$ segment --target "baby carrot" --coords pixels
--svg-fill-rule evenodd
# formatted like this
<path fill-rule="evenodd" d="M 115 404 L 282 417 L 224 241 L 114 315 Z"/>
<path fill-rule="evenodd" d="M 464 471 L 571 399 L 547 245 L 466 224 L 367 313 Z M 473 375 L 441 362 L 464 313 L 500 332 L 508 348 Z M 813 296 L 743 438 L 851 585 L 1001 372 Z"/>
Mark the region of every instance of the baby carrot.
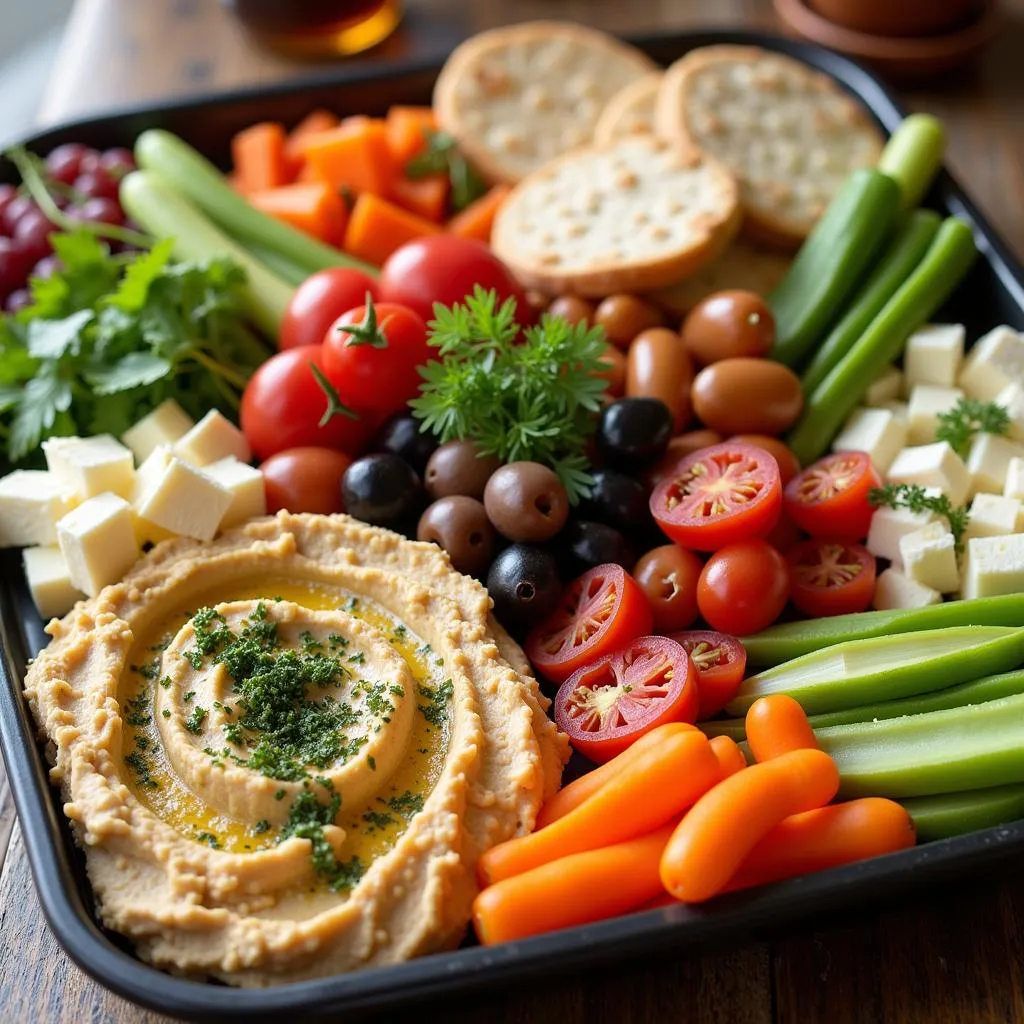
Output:
<path fill-rule="evenodd" d="M 729 777 L 747 766 L 746 758 L 739 746 L 733 739 L 727 736 L 720 736 L 710 739 L 709 744 L 720 766 L 723 779 Z"/>
<path fill-rule="evenodd" d="M 562 858 L 501 881 L 483 890 L 473 902 L 473 920 L 480 943 L 488 945 L 600 920 L 637 909 L 664 891 L 658 874 L 661 856 L 675 825 L 674 821 L 653 832 L 624 842 Z"/>
<path fill-rule="evenodd" d="M 745 721 L 747 742 L 757 762 L 763 762 L 788 752 L 800 749 L 818 749 L 819 745 L 804 710 L 796 700 L 787 694 L 775 694 L 760 698 L 753 703 L 747 713 Z"/>
<path fill-rule="evenodd" d="M 649 832 L 682 813 L 721 779 L 721 768 L 705 737 L 697 730 L 668 735 L 655 749 L 644 750 L 579 806 L 539 831 L 500 844 L 485 852 L 478 862 L 478 875 L 482 885 L 488 885 L 566 856 L 615 844 Z"/>
<path fill-rule="evenodd" d="M 700 902 L 720 892 L 757 843 L 780 822 L 791 815 L 823 806 L 835 796 L 839 785 L 838 771 L 832 759 L 820 750 L 796 750 L 765 762 L 753 765 L 725 779 L 699 799 L 686 815 L 672 836 L 661 862 L 661 880 L 671 894 L 686 902 Z"/>
<path fill-rule="evenodd" d="M 806 811 L 784 819 L 755 846 L 726 887 L 728 891 L 759 885 L 873 857 L 913 846 L 915 842 L 914 824 L 906 809 L 896 802 L 883 798 L 868 797 Z"/>

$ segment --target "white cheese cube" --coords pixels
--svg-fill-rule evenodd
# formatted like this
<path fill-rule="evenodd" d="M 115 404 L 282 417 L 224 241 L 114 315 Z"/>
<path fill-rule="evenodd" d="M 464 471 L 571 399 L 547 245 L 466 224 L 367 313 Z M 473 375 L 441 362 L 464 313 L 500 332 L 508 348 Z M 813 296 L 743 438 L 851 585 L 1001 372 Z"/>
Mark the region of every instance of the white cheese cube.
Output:
<path fill-rule="evenodd" d="M 935 440 L 936 432 L 939 426 L 939 415 L 952 410 L 964 395 L 960 389 L 927 385 L 916 385 L 911 392 L 908 404 L 909 442 L 915 445 L 928 444 Z"/>
<path fill-rule="evenodd" d="M 1024 591 L 1024 533 L 1005 536 L 971 538 L 967 543 L 964 563 L 962 597 L 966 599 L 1019 593 Z"/>
<path fill-rule="evenodd" d="M 891 412 L 896 419 L 904 424 L 908 424 L 909 420 L 909 408 L 907 402 L 896 400 L 889 400 L 880 404 L 878 407 Z"/>
<path fill-rule="evenodd" d="M 939 517 L 930 511 L 916 513 L 903 508 L 892 508 L 883 506 L 877 509 L 873 514 L 866 544 L 868 551 L 875 556 L 895 562 L 900 562 L 899 544 L 901 539 L 937 521 Z"/>
<path fill-rule="evenodd" d="M 905 575 L 915 582 L 943 593 L 951 593 L 959 589 L 960 579 L 953 535 L 944 523 L 936 522 L 901 538 L 899 545 L 900 558 Z"/>
<path fill-rule="evenodd" d="M 231 456 L 242 462 L 249 462 L 252 457 L 251 449 L 242 432 L 217 410 L 212 410 L 174 444 L 174 454 L 194 466 L 202 467 Z"/>
<path fill-rule="evenodd" d="M 832 445 L 832 451 L 862 451 L 868 454 L 876 470 L 884 475 L 901 448 L 906 444 L 908 432 L 906 423 L 897 419 L 889 410 L 860 408 L 854 410 Z"/>
<path fill-rule="evenodd" d="M 130 505 L 122 497 L 108 492 L 87 500 L 63 517 L 57 524 L 58 541 L 73 585 L 90 597 L 96 596 L 102 588 L 121 579 L 131 567 L 139 553 L 135 538 Z"/>
<path fill-rule="evenodd" d="M 965 330 L 963 324 L 935 324 L 922 326 L 909 337 L 905 348 L 903 362 L 905 394 L 910 394 L 916 385 L 930 385 L 951 388 L 955 383 L 964 358 Z"/>
<path fill-rule="evenodd" d="M 1006 435 L 1013 441 L 1024 442 L 1024 387 L 1020 384 L 1009 384 L 999 392 L 994 401 L 1005 409 L 1009 417 L 1009 427 Z"/>
<path fill-rule="evenodd" d="M 880 406 L 886 401 L 898 399 L 902 392 L 903 380 L 903 374 L 895 366 L 889 366 L 881 374 L 865 391 L 863 401 L 868 406 Z"/>
<path fill-rule="evenodd" d="M 972 473 L 972 482 L 971 493 L 985 492 L 1002 495 L 1010 461 L 1014 458 L 1024 458 L 1024 446 L 1016 444 L 1001 436 L 985 433 L 976 435 L 971 444 L 966 462 L 967 469 Z"/>
<path fill-rule="evenodd" d="M 143 466 L 146 470 L 146 486 L 137 496 L 134 508 L 139 518 L 172 533 L 205 541 L 212 540 L 224 515 L 232 503 L 233 494 L 202 471 L 162 449 L 158 449 Z M 161 457 L 165 460 L 162 468 L 157 472 Z"/>
<path fill-rule="evenodd" d="M 36 470 L 17 470 L 0 479 L 0 547 L 19 547 L 31 545 L 51 545 L 56 543 L 56 521 L 69 512 L 75 503 L 70 492 L 58 482 L 51 472 Z"/>
<path fill-rule="evenodd" d="M 33 601 L 41 617 L 48 619 L 65 615 L 84 594 L 73 585 L 65 558 L 57 546 L 27 547 L 23 553 L 24 570 Z"/>
<path fill-rule="evenodd" d="M 194 422 L 174 399 L 167 399 L 154 410 L 142 418 L 122 435 L 122 440 L 133 452 L 137 460 L 141 463 L 160 445 L 172 445 L 180 439 L 194 426 Z"/>
<path fill-rule="evenodd" d="M 875 591 L 872 604 L 875 609 L 883 610 L 917 608 L 942 603 L 942 596 L 940 592 L 910 579 L 902 573 L 893 568 L 888 568 L 879 575 L 876 581 Z"/>
<path fill-rule="evenodd" d="M 266 515 L 266 500 L 264 478 L 260 471 L 230 456 L 203 468 L 203 472 L 221 486 L 231 493 L 232 501 L 220 522 L 220 529 L 226 529 L 251 518 Z"/>
<path fill-rule="evenodd" d="M 43 442 L 42 446 L 48 467 L 60 485 L 74 493 L 79 499 L 84 500 L 108 492 L 127 499 L 131 495 L 134 479 L 134 459 L 131 451 L 112 436 L 106 434 L 88 438 L 70 437 L 54 437 Z"/>
<path fill-rule="evenodd" d="M 897 456 L 890 468 L 888 478 L 890 482 L 897 483 L 918 484 L 925 487 L 933 487 L 947 495 L 954 506 L 962 505 L 970 493 L 971 475 L 961 459 L 947 442 L 938 442 L 928 445 L 904 448 Z"/>
<path fill-rule="evenodd" d="M 968 353 L 958 380 L 959 385 L 969 396 L 985 401 L 994 400 L 1006 386 L 1013 383 L 1024 384 L 1024 336 L 1007 326 L 999 326 L 990 331 L 975 343 Z"/>
<path fill-rule="evenodd" d="M 964 535 L 966 539 L 977 536 L 995 536 L 1006 535 L 1018 532 L 1024 510 L 1021 502 L 1013 498 L 989 493 L 979 493 L 974 498 L 970 507 L 970 519 Z"/>
<path fill-rule="evenodd" d="M 1015 456 L 1009 461 L 1004 485 L 1003 494 L 1007 497 L 1024 502 L 1024 459 Z"/>

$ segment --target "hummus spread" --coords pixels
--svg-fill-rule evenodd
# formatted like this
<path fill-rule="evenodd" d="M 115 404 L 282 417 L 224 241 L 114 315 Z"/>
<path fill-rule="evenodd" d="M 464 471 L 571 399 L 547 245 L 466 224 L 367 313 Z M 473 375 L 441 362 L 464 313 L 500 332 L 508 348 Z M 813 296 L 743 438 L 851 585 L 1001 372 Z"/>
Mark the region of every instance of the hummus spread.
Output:
<path fill-rule="evenodd" d="M 60 786 L 105 926 L 130 936 L 142 957 L 166 969 L 248 985 L 273 984 L 394 962 L 457 945 L 469 922 L 477 857 L 496 843 L 530 830 L 542 801 L 557 790 L 569 747 L 545 714 L 546 705 L 522 653 L 491 616 L 485 588 L 452 570 L 444 551 L 344 517 L 281 514 L 231 531 L 209 545 L 180 539 L 160 544 L 125 577 L 47 628 L 54 639 L 28 670 L 24 692 L 50 743 L 53 781 Z"/>

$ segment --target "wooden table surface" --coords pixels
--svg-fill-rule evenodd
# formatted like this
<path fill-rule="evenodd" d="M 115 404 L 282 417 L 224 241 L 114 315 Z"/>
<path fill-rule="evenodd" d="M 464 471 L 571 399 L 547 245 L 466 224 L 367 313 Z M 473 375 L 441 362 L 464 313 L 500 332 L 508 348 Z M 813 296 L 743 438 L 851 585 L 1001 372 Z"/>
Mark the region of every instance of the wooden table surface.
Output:
<path fill-rule="evenodd" d="M 929 1024 L 1024 1021 L 1024 882 L 976 879 L 890 906 L 874 907 L 763 943 L 739 937 L 728 950 L 545 980 L 526 988 L 474 997 L 469 1004 L 416 1010 L 416 1020 L 465 1024 L 671 1024 L 678 1021 L 721 1021 L 730 1024 L 895 1022 Z M 117 106 L 301 77 L 312 69 L 261 51 L 252 44 L 218 0 L 79 0 L 40 115 L 42 124 L 73 119 Z M 1024 0 L 1007 0 L 1005 29 L 973 70 L 900 93 L 910 108 L 930 110 L 945 119 L 950 135 L 949 163 L 1015 250 L 1024 258 Z M 136 1009 L 93 983 L 60 951 L 42 918 L 5 782 L 0 788 L 0 1019 L 3 1024 L 158 1021 L 168 1019 Z M 539 17 L 571 18 L 614 31 L 633 32 L 727 24 L 777 28 L 769 0 L 407 0 L 411 9 L 405 28 L 370 59 L 439 51 L 454 37 L 507 21 Z"/>

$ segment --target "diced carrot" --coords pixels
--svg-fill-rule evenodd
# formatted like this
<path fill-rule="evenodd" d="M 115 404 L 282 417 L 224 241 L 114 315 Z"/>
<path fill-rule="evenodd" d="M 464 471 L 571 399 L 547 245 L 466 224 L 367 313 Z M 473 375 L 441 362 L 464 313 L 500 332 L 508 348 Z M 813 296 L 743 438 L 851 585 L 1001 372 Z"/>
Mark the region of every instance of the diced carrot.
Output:
<path fill-rule="evenodd" d="M 308 162 L 303 162 L 295 178 L 295 183 L 312 183 L 314 182 L 321 183 L 315 171 Z"/>
<path fill-rule="evenodd" d="M 348 253 L 373 264 L 380 265 L 397 249 L 405 243 L 425 235 L 438 234 L 442 230 L 437 224 L 417 216 L 369 192 L 364 192 L 358 196 L 350 214 L 343 247 Z"/>
<path fill-rule="evenodd" d="M 450 185 L 447 175 L 437 174 L 418 179 L 410 179 L 402 174 L 393 181 L 393 198 L 398 204 L 421 217 L 440 223 L 444 220 Z"/>
<path fill-rule="evenodd" d="M 756 761 L 763 762 L 793 750 L 802 749 L 820 749 L 816 738 L 807 716 L 802 707 L 795 699 L 787 694 L 780 693 L 759 698 L 749 707 L 745 720 L 747 742 Z"/>
<path fill-rule="evenodd" d="M 357 193 L 369 193 L 379 196 L 391 195 L 393 181 L 397 175 L 396 167 L 386 140 L 384 121 L 367 118 L 359 118 L 344 122 L 336 128 L 309 136 L 305 146 L 305 157 L 316 178 L 339 190 L 345 187 Z"/>
<path fill-rule="evenodd" d="M 429 107 L 393 106 L 388 110 L 386 121 L 388 144 L 397 163 L 402 166 L 426 149 L 428 132 L 436 131 L 436 120 L 433 109 Z"/>
<path fill-rule="evenodd" d="M 500 184 L 493 187 L 485 194 L 467 206 L 449 220 L 447 228 L 450 233 L 466 238 L 470 238 L 489 243 L 494 220 L 501 205 L 510 190 L 510 185 Z"/>
<path fill-rule="evenodd" d="M 248 198 L 254 207 L 320 240 L 332 245 L 340 245 L 343 239 L 348 213 L 347 207 L 339 195 L 325 183 L 316 182 L 307 184 L 291 184 L 275 189 L 252 193 Z"/>
<path fill-rule="evenodd" d="M 285 157 L 285 133 L 282 125 L 275 122 L 261 122 L 239 132 L 232 139 L 232 156 L 241 191 L 247 193 L 275 188 L 288 183 L 290 179 L 288 164 Z"/>
<path fill-rule="evenodd" d="M 337 127 L 339 123 L 338 117 L 329 111 L 322 109 L 316 109 L 309 114 L 287 134 L 285 146 L 286 159 L 295 167 L 297 173 L 299 168 L 304 162 L 304 147 L 310 136 Z"/>

